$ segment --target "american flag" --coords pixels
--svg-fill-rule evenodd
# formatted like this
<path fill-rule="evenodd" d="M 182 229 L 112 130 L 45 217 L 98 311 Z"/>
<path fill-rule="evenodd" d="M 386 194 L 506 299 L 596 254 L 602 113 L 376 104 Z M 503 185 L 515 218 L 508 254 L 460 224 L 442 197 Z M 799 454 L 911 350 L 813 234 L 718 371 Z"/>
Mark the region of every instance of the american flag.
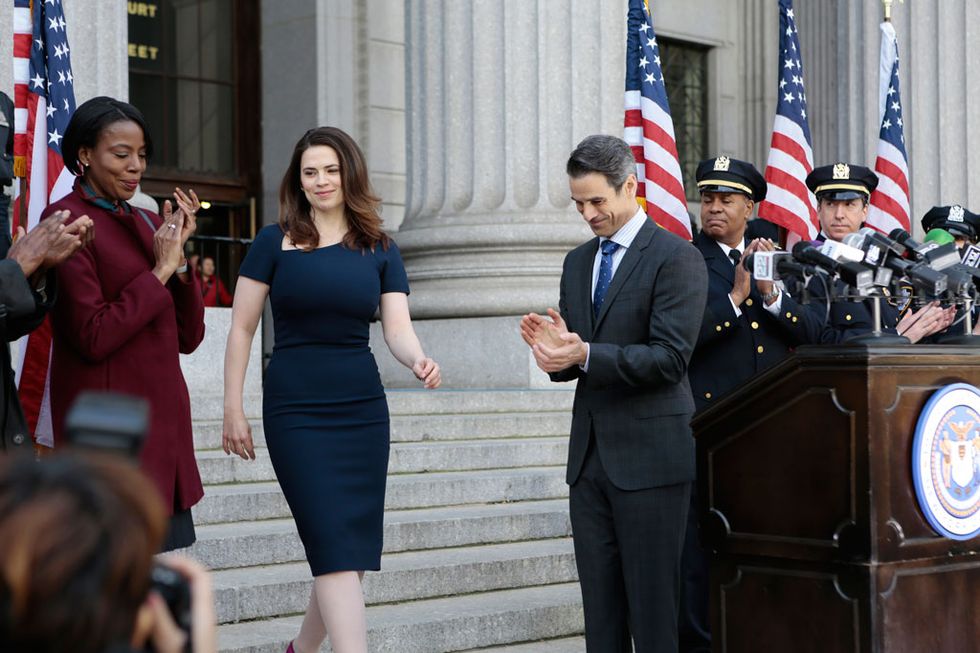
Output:
<path fill-rule="evenodd" d="M 804 240 L 813 240 L 819 232 L 815 198 L 805 184 L 806 177 L 813 169 L 812 140 L 807 118 L 802 57 L 791 0 L 780 0 L 780 75 L 777 106 L 765 176 L 768 187 L 766 199 L 760 203 L 758 213 L 760 217 L 782 226 Z"/>
<path fill-rule="evenodd" d="M 898 46 L 895 29 L 891 23 L 886 21 L 881 24 L 882 39 L 881 48 L 880 83 L 879 105 L 881 120 L 875 170 L 879 178 L 879 185 L 871 196 L 867 224 L 880 231 L 888 233 L 897 227 L 911 232 L 908 161 L 904 141 L 902 108 L 900 99 Z"/>
<path fill-rule="evenodd" d="M 675 134 L 665 87 L 658 46 L 646 0 L 630 0 L 627 22 L 624 140 L 630 145 L 637 163 L 636 167 L 638 183 L 637 199 L 647 215 L 661 226 L 688 240 L 692 238 L 690 222 L 676 145 Z"/>
<path fill-rule="evenodd" d="M 25 196 L 16 198 L 14 212 L 16 225 L 20 215 L 22 201 L 27 207 L 27 231 L 36 226 L 45 207 L 63 197 L 72 190 L 73 176 L 64 166 L 61 149 L 61 141 L 75 106 L 69 44 L 61 0 L 35 0 L 32 12 L 28 0 L 16 0 L 15 12 L 25 12 L 32 26 L 29 47 L 28 74 L 25 93 L 15 92 L 15 112 L 22 112 L 25 126 L 20 154 L 25 157 L 27 183 Z M 28 424 L 38 444 L 53 445 L 49 396 L 49 367 L 51 351 L 51 331 L 47 318 L 41 327 L 19 341 L 16 376 L 20 397 Z M 23 24 L 25 14 L 19 13 L 13 22 L 18 26 Z M 15 42 L 22 42 L 21 37 L 15 35 Z"/>

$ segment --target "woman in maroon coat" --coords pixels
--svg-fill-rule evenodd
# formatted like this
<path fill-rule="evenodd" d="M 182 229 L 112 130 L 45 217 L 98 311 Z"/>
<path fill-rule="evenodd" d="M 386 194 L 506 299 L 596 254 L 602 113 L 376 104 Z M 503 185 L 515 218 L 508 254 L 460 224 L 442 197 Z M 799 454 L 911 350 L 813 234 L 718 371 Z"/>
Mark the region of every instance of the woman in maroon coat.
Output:
<path fill-rule="evenodd" d="M 128 205 L 145 169 L 152 146 L 143 116 L 133 105 L 100 96 L 78 106 L 64 134 L 62 149 L 66 167 L 77 176 L 72 193 L 46 209 L 46 213 L 66 209 L 74 216 L 88 215 L 94 222 L 95 239 L 92 245 L 58 268 L 59 297 L 51 316 L 54 333 L 50 393 L 56 447 L 62 440 L 65 415 L 79 391 L 115 391 L 143 397 L 150 403 L 150 428 L 141 456 L 141 467 L 157 485 L 172 516 L 164 551 L 190 545 L 195 537 L 190 508 L 204 495 L 194 454 L 189 396 L 179 363 L 179 353 L 192 353 L 204 336 L 204 312 L 198 280 L 183 258 L 183 245 L 195 229 L 196 195 L 175 191 L 178 210 L 172 211 L 170 201 L 164 203 L 163 216 Z"/>

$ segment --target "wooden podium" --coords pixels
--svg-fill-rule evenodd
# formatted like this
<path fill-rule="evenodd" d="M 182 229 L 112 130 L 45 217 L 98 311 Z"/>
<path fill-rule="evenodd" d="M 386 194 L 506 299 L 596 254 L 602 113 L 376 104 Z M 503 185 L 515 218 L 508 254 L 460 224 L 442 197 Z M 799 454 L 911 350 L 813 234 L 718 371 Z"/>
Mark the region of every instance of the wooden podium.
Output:
<path fill-rule="evenodd" d="M 905 346 L 880 347 L 802 347 L 793 356 L 755 378 L 695 418 L 702 544 L 711 551 L 712 650 L 716 652 L 865 653 L 967 653 L 980 651 L 980 537 L 961 542 L 938 536 L 918 508 L 911 467 L 911 448 L 917 419 L 929 397 L 942 386 L 960 381 L 980 386 L 980 350 L 964 346 Z"/>

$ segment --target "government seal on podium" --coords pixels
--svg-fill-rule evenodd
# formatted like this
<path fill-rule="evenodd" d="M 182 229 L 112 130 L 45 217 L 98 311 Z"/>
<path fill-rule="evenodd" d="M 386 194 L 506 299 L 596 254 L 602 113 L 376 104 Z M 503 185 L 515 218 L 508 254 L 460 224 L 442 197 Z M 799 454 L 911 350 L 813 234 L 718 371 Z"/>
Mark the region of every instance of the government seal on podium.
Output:
<path fill-rule="evenodd" d="M 912 447 L 912 466 L 915 489 L 920 508 L 931 526 L 941 535 L 955 540 L 969 540 L 980 534 L 980 390 L 969 384 L 957 383 L 943 387 L 930 398 L 918 420 Z"/>

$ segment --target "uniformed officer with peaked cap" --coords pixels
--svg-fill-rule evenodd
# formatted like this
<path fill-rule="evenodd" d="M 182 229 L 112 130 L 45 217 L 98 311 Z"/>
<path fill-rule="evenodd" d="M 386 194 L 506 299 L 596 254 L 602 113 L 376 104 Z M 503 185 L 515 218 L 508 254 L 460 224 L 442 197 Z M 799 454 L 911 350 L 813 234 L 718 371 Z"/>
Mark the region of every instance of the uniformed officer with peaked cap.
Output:
<path fill-rule="evenodd" d="M 818 201 L 817 212 L 821 229 L 819 240 L 832 239 L 840 242 L 849 234 L 857 232 L 864 224 L 868 214 L 870 197 L 878 184 L 877 174 L 865 166 L 840 162 L 815 168 L 806 178 L 806 184 Z M 829 315 L 823 337 L 825 343 L 840 343 L 874 330 L 872 299 L 844 301 L 839 298 L 844 289 L 844 284 L 838 280 L 833 287 L 836 298 L 830 302 L 826 286 L 814 278 L 807 287 L 811 300 L 807 308 L 811 315 L 826 315 L 829 300 Z M 940 319 L 938 306 L 924 307 L 919 312 L 903 313 L 908 304 L 907 298 L 892 297 L 880 301 L 883 330 L 887 333 L 903 335 L 916 342 L 945 328 L 952 318 L 952 311 Z"/>
<path fill-rule="evenodd" d="M 760 371 L 782 360 L 796 345 L 819 341 L 822 319 L 813 317 L 771 282 L 754 281 L 741 260 L 750 254 L 774 250 L 773 244 L 767 239 L 748 240 L 745 236 L 747 223 L 757 203 L 766 197 L 767 187 L 765 180 L 752 164 L 724 156 L 700 162 L 695 175 L 701 196 L 701 231 L 693 242 L 703 256 L 708 273 L 708 298 L 700 333 L 689 367 L 689 377 L 697 410 L 704 409 Z M 710 651 L 708 613 L 708 568 L 706 556 L 697 539 L 697 507 L 693 493 L 682 560 L 682 599 L 679 622 L 680 652 Z"/>
<path fill-rule="evenodd" d="M 934 229 L 941 229 L 950 233 L 956 240 L 957 246 L 961 246 L 965 242 L 975 243 L 980 233 L 980 215 L 972 212 L 959 205 L 950 206 L 936 206 L 930 209 L 923 217 L 921 221 L 923 229 L 927 232 Z"/>

